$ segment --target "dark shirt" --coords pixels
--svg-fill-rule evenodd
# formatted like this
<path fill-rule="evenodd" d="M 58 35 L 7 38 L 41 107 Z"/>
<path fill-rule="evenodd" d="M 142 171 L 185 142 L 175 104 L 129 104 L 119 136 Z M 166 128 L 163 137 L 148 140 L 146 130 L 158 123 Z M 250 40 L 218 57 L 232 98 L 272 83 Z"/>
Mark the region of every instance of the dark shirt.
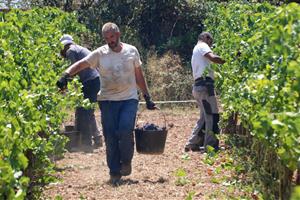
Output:
<path fill-rule="evenodd" d="M 66 53 L 66 58 L 70 60 L 72 64 L 80 60 L 85 57 L 92 52 L 90 51 L 86 48 L 76 44 L 72 44 Z M 92 80 L 100 76 L 96 68 L 86 68 L 78 73 L 81 82 L 84 83 L 87 81 Z"/>

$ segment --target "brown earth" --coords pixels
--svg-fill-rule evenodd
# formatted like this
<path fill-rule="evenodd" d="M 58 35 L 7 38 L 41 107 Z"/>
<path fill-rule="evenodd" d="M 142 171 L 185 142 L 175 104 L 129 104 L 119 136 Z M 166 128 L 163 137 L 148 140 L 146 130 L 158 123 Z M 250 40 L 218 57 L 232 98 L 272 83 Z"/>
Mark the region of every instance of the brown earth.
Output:
<path fill-rule="evenodd" d="M 67 152 L 63 159 L 56 161 L 57 168 L 59 169 L 55 175 L 61 180 L 49 185 L 44 188 L 43 199 L 101 199 L 105 200 L 112 199 L 116 200 L 120 199 L 125 200 L 141 199 L 145 200 L 150 199 L 170 199 L 174 200 L 193 199 L 234 199 L 245 193 L 230 184 L 235 180 L 232 177 L 234 173 L 233 168 L 223 167 L 229 166 L 232 161 L 227 150 L 223 150 L 214 158 L 199 152 L 191 152 L 185 153 L 183 150 L 184 146 L 199 115 L 198 108 L 188 108 L 174 109 L 168 108 L 161 111 L 143 111 L 138 118 L 138 124 L 149 122 L 157 124 L 161 126 L 164 122 L 163 117 L 164 112 L 168 125 L 173 127 L 169 129 L 164 153 L 160 155 L 146 155 L 135 152 L 132 165 L 134 170 L 130 176 L 124 177 L 120 185 L 116 187 L 108 183 L 109 176 L 106 164 L 105 147 L 99 149 L 95 149 L 93 153 L 75 152 Z"/>

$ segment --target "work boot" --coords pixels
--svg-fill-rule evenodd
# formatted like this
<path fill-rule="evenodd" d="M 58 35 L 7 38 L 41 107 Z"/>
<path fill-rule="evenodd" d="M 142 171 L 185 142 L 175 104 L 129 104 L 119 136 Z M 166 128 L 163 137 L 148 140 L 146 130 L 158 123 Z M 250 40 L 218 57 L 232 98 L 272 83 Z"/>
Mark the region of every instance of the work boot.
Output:
<path fill-rule="evenodd" d="M 123 177 L 119 174 L 117 175 L 110 175 L 110 177 L 109 181 L 112 185 L 117 186 L 119 183 L 120 185 L 121 177 Z"/>
<path fill-rule="evenodd" d="M 94 142 L 94 148 L 97 148 L 95 149 L 102 147 L 103 146 L 103 142 L 101 134 L 100 136 L 96 136 L 93 138 Z"/>
<path fill-rule="evenodd" d="M 132 170 L 131 163 L 132 162 L 128 162 L 126 163 L 122 163 L 120 173 L 122 176 L 126 176 L 130 175 Z"/>
<path fill-rule="evenodd" d="M 193 144 L 189 144 L 185 146 L 184 150 L 185 152 L 192 151 L 200 151 L 199 148 L 201 146 Z"/>

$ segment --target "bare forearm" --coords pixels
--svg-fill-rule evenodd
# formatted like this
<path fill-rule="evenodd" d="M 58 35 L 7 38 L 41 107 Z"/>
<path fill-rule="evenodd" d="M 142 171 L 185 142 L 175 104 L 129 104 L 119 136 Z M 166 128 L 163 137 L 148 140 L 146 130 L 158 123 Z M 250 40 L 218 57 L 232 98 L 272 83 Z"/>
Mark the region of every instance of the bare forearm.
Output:
<path fill-rule="evenodd" d="M 215 54 L 214 54 L 211 52 L 208 53 L 204 55 L 204 56 L 212 62 L 218 64 L 224 64 L 225 62 L 225 60 L 224 60 L 219 56 Z"/>
<path fill-rule="evenodd" d="M 147 85 L 144 77 L 142 71 L 141 67 L 139 66 L 140 67 L 135 67 L 135 74 L 137 86 L 140 88 L 143 94 L 143 96 L 145 100 L 147 109 L 151 110 L 158 109 L 159 109 L 151 99 L 151 97 L 148 91 Z"/>
<path fill-rule="evenodd" d="M 90 64 L 86 61 L 81 60 L 77 62 L 76 62 L 73 64 L 68 68 L 67 68 L 65 72 L 69 74 L 70 76 L 74 76 L 75 75 L 82 70 L 88 67 L 90 67 Z"/>
<path fill-rule="evenodd" d="M 215 54 L 215 58 L 214 56 L 211 61 L 217 64 L 224 64 L 225 62 L 225 60 L 224 60 L 220 57 L 216 55 Z"/>
<path fill-rule="evenodd" d="M 149 96 L 149 94 L 146 82 L 141 69 L 140 67 L 139 67 L 135 69 L 135 73 L 137 86 L 138 86 L 142 93 Z"/>
<path fill-rule="evenodd" d="M 148 95 L 149 97 L 149 94 L 146 82 L 144 78 L 145 77 L 139 77 L 141 78 L 137 78 L 136 82 L 138 87 L 139 87 L 142 93 Z"/>

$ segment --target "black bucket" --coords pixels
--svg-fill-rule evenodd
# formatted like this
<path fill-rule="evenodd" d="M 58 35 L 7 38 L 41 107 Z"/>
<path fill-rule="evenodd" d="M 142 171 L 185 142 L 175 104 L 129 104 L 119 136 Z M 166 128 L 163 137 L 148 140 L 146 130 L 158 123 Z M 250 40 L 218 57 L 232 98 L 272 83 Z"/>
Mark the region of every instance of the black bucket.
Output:
<path fill-rule="evenodd" d="M 163 115 L 164 117 L 165 123 L 165 127 L 161 128 L 157 130 L 146 130 L 142 128 L 136 128 L 135 131 L 135 137 L 136 149 L 138 153 L 145 154 L 162 154 L 164 151 L 167 135 L 168 131 L 166 127 L 166 122 L 165 115 Z"/>
<path fill-rule="evenodd" d="M 66 144 L 65 148 L 69 151 L 71 151 L 73 147 L 74 148 L 78 147 L 79 143 L 79 139 L 80 137 L 79 132 L 75 130 L 74 126 L 72 126 L 68 125 L 70 126 L 65 126 L 65 132 L 63 133 L 69 140 Z"/>
<path fill-rule="evenodd" d="M 149 130 L 135 129 L 135 135 L 136 149 L 138 153 L 145 154 L 161 154 L 164 152 L 165 144 L 167 136 L 167 132 L 169 132 L 165 129 L 161 130 Z"/>

